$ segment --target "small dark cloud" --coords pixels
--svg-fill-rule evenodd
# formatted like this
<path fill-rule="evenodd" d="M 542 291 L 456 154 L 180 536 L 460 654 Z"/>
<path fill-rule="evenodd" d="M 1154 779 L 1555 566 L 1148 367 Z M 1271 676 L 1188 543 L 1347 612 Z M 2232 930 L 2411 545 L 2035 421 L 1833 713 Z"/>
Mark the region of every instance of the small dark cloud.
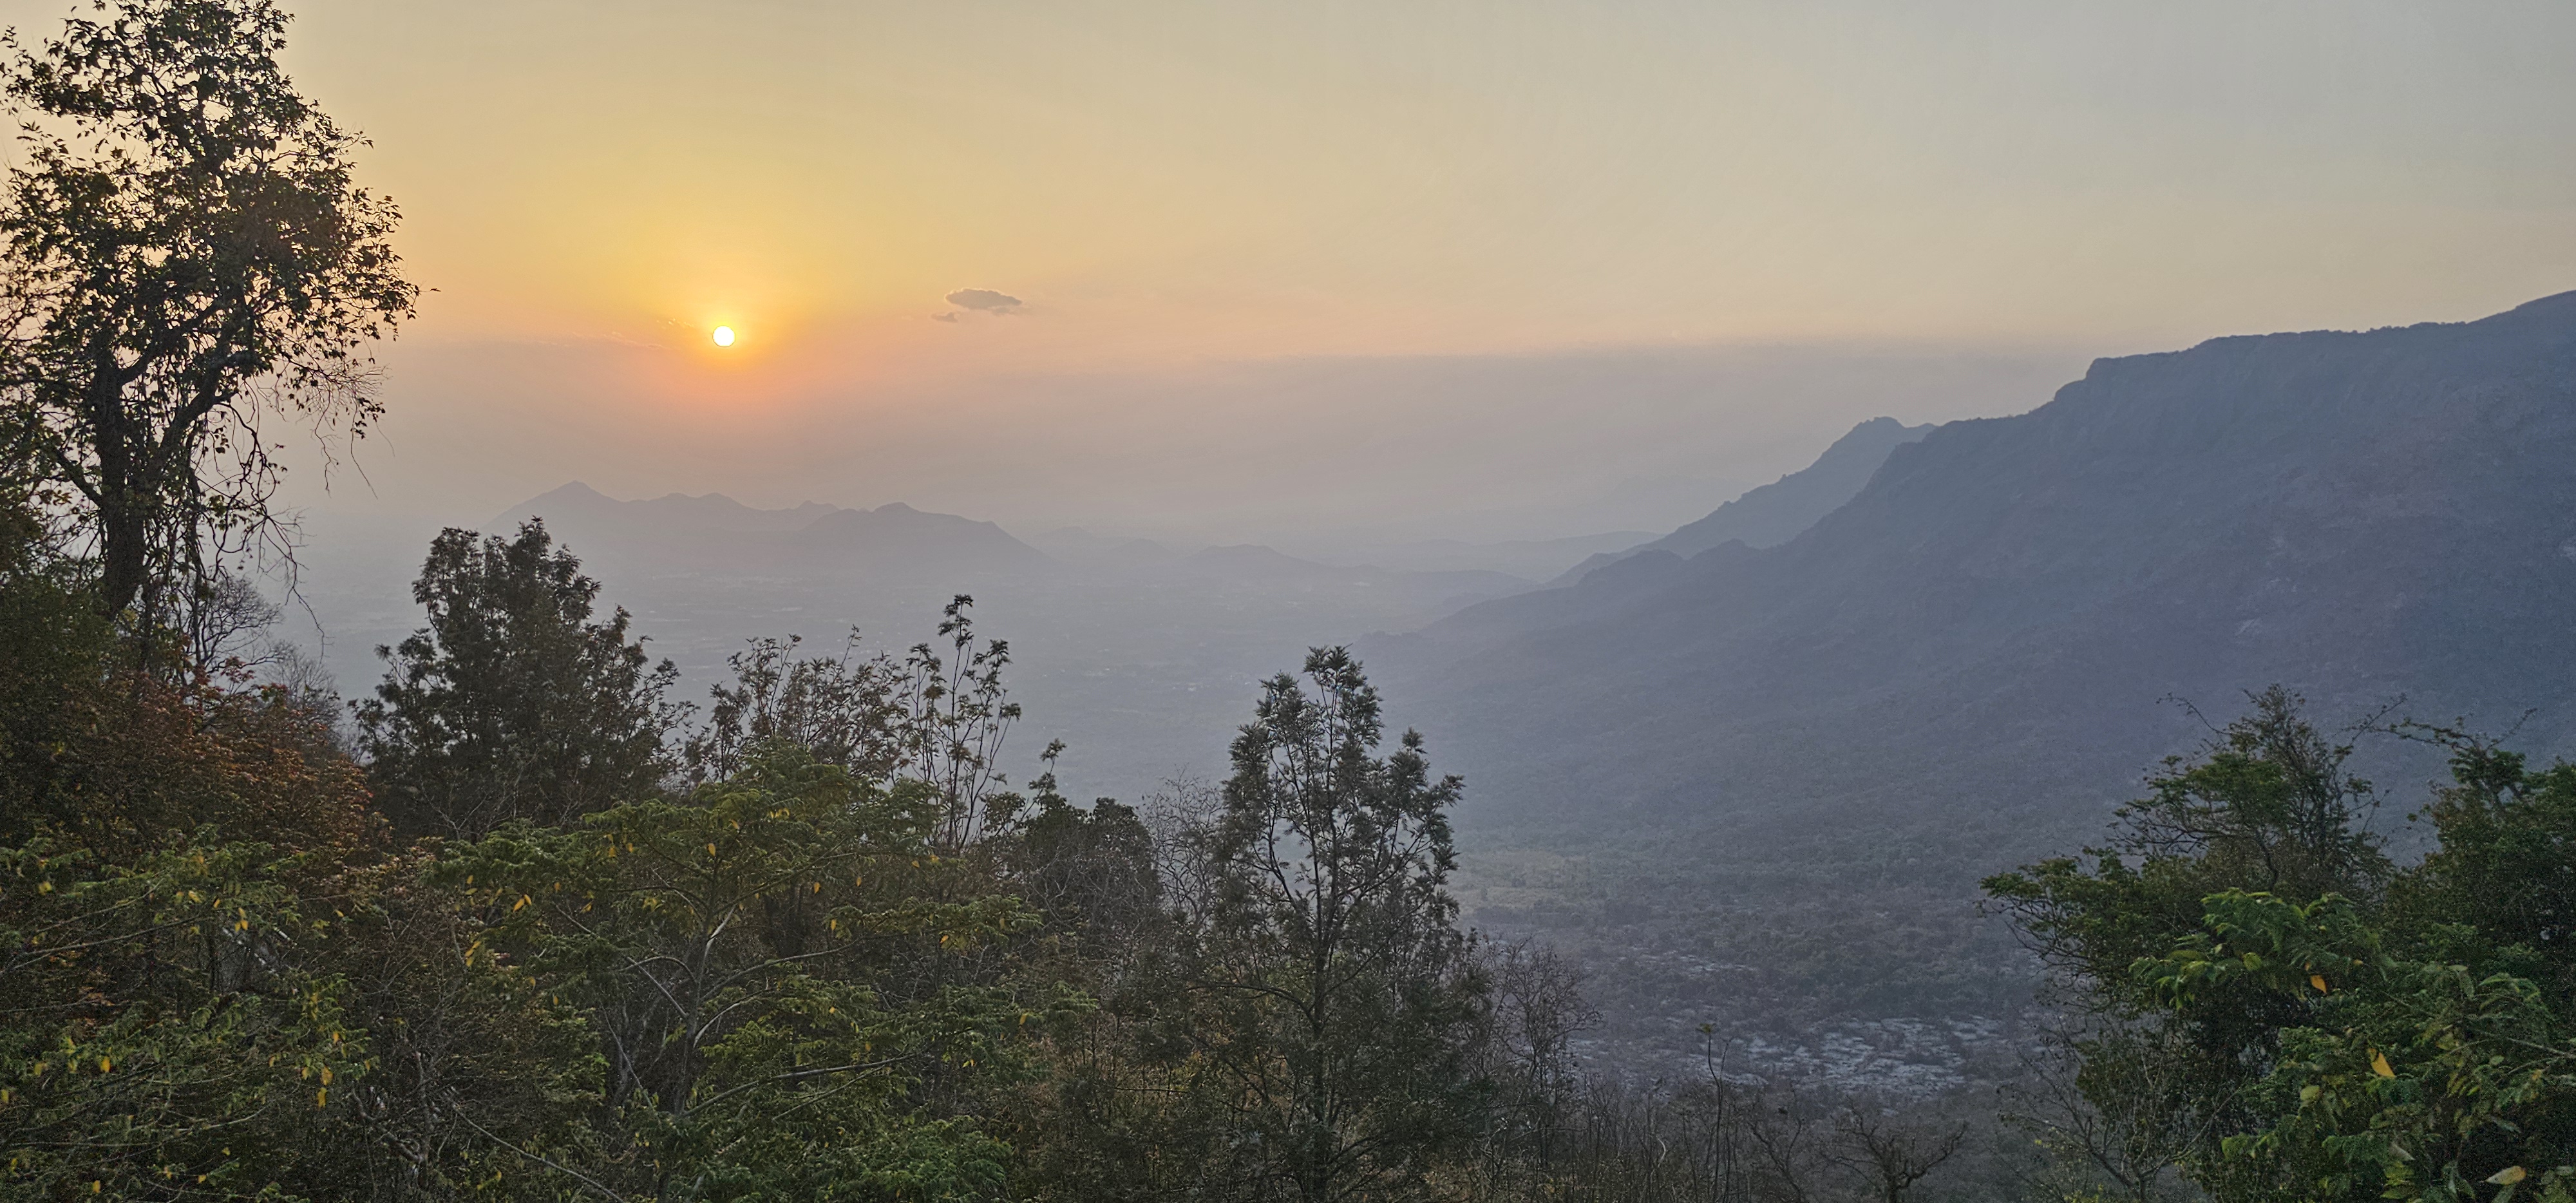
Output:
<path fill-rule="evenodd" d="M 954 323 L 960 320 L 960 314 L 953 312 L 938 313 L 931 315 L 933 320 L 950 323 Z"/>
<path fill-rule="evenodd" d="M 947 302 L 960 308 L 994 314 L 1006 314 L 1017 310 L 1022 304 L 1020 299 L 994 290 L 975 288 L 965 288 L 950 293 L 944 298 Z"/>

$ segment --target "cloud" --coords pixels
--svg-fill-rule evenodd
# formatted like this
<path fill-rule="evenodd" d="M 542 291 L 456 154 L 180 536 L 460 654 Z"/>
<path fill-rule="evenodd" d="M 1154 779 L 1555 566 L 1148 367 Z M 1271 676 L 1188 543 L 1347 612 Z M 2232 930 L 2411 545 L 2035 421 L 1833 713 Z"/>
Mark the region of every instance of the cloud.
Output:
<path fill-rule="evenodd" d="M 1016 311 L 1022 304 L 1020 299 L 997 291 L 979 288 L 965 288 L 946 294 L 946 302 L 961 308 L 999 315 Z"/>

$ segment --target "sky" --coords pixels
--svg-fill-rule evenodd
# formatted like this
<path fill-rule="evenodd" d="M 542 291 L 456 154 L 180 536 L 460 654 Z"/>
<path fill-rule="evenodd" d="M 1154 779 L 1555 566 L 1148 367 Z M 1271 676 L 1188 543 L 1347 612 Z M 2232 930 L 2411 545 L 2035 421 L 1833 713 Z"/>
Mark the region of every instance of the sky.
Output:
<path fill-rule="evenodd" d="M 419 318 L 383 357 L 391 416 L 349 472 L 297 481 L 316 504 L 478 518 L 575 477 L 621 496 L 720 490 L 760 504 L 909 502 L 1028 526 L 1062 522 L 1146 533 L 1377 525 L 1488 538 L 1669 526 L 1801 463 L 1850 423 L 1883 411 L 1914 422 L 2029 409 L 2096 355 L 2168 349 L 2222 334 L 2470 319 L 2576 284 L 2576 5 L 2530 2 L 1954 0 L 1247 3 L 1233 0 L 667 3 L 662 0 L 305 0 L 287 59 L 304 91 L 371 140 L 359 170 L 406 212 L 398 245 L 426 294 Z M 34 37 L 69 10 L 58 1 L 0 0 L 0 18 Z"/>

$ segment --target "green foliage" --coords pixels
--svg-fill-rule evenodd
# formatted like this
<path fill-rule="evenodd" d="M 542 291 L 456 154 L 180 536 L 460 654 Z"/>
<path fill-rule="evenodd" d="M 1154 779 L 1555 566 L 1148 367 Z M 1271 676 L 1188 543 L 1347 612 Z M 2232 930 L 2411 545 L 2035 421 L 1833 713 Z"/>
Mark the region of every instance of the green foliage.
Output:
<path fill-rule="evenodd" d="M 452 528 L 436 537 L 413 591 L 430 624 L 395 647 L 377 649 L 390 666 L 374 697 L 357 707 L 360 743 L 384 807 L 404 832 L 474 839 L 513 819 L 560 825 L 589 812 L 653 794 L 670 767 L 663 740 L 676 717 L 663 700 L 677 669 L 651 665 L 622 608 L 606 622 L 590 621 L 599 587 L 569 551 L 556 548 L 541 522 L 531 520 L 509 541 Z"/>
<path fill-rule="evenodd" d="M 971 596 L 960 594 L 944 607 L 937 631 L 948 652 L 929 642 L 914 645 L 899 659 L 888 655 L 858 656 L 855 630 L 837 657 L 797 656 L 797 638 L 753 640 L 751 648 L 728 657 L 735 683 L 714 687 L 710 722 L 683 744 L 683 758 L 693 782 L 737 772 L 749 751 L 766 744 L 791 744 L 867 779 L 906 778 L 932 788 L 941 805 L 932 840 L 952 851 L 1013 828 L 1024 799 L 1009 790 L 998 761 L 1005 741 L 1022 710 L 1009 699 L 1001 677 L 1010 660 L 1007 642 L 981 639 L 974 630 Z"/>
<path fill-rule="evenodd" d="M 2576 1000 L 2576 840 L 2576 766 L 2562 764 L 2531 770 L 2523 757 L 2470 734 L 2442 728 L 2415 728 L 2410 731 L 2450 749 L 2452 780 L 2421 815 L 2439 835 L 2439 846 L 2393 886 L 2389 907 L 2393 923 L 2439 934 L 2445 956 L 2491 963 L 2531 979 L 2542 988 L 2551 1007 L 2564 1011 Z"/>
<path fill-rule="evenodd" d="M 533 524 L 512 541 L 442 534 L 416 592 L 431 616 L 359 719 L 367 766 L 352 761 L 314 697 L 196 657 L 213 642 L 161 642 L 145 658 L 99 614 L 84 571 L 29 525 L 0 566 L 0 644 L 34 653 L 0 668 L 7 840 L 0 858 L 0 1192 L 14 1198 L 845 1200 L 1515 1198 L 1569 1179 L 1533 1168 L 1575 1120 L 1569 1037 L 1585 1012 L 1561 963 L 1518 949 L 1487 959 L 1456 926 L 1447 813 L 1460 784 L 1431 777 L 1417 736 L 1382 757 L 1376 697 L 1346 654 L 1325 650 L 1266 688 L 1222 798 L 1155 819 L 1109 800 L 1078 808 L 1057 791 L 1051 746 L 1025 793 L 1009 791 L 997 758 L 1018 711 L 1000 685 L 1008 649 L 976 637 L 960 596 L 929 643 L 899 657 L 798 658 L 793 641 L 755 644 L 675 773 L 664 742 L 673 713 L 624 620 L 588 621 L 598 587 Z M 379 802 L 411 829 L 449 837 L 394 846 Z"/>
<path fill-rule="evenodd" d="M 1192 1088 L 1211 1092 L 1230 1119 L 1230 1136 L 1216 1156 L 1252 1191 L 1317 1201 L 1359 1196 L 1398 1199 L 1423 1195 L 1427 1170 L 1477 1129 L 1487 1090 L 1469 1062 L 1487 988 L 1454 921 L 1455 904 L 1442 887 L 1455 863 L 1446 813 L 1462 792 L 1458 778 L 1431 779 L 1420 735 L 1407 731 L 1393 756 L 1376 755 L 1383 731 L 1377 695 L 1344 649 L 1316 649 L 1305 662 L 1305 683 L 1283 673 L 1266 685 L 1254 719 L 1236 740 L 1221 810 L 1203 845 L 1212 896 L 1187 977 L 1197 1005 L 1188 1037 L 1195 1059 Z"/>
<path fill-rule="evenodd" d="M 899 728 L 905 713 L 899 696 L 904 682 L 899 670 L 886 657 L 858 657 L 855 630 L 838 656 L 799 656 L 797 637 L 759 639 L 727 659 L 734 681 L 712 687 L 713 702 L 707 725 L 685 740 L 683 754 L 690 780 L 701 783 L 743 771 L 746 757 L 762 746 L 791 745 L 867 779 L 889 778 L 904 759 Z"/>
<path fill-rule="evenodd" d="M 739 775 L 702 786 L 685 800 L 630 802 L 563 831 L 514 826 L 443 856 L 432 881 L 460 892 L 488 918 L 488 938 L 588 1012 L 608 1055 L 607 1104 L 635 1134 L 635 1151 L 597 1172 L 660 1198 L 988 1198 L 1003 1182 L 1005 1149 L 972 1123 L 925 1112 L 916 1099 L 926 1076 L 1001 1066 L 1023 1024 L 1079 1004 L 1066 994 L 939 980 L 923 962 L 962 957 L 1030 930 L 1039 918 L 1007 895 L 959 893 L 956 866 L 937 855 L 931 840 L 941 812 L 935 791 L 919 783 L 867 784 L 791 745 L 755 753 Z"/>
<path fill-rule="evenodd" d="M 311 867 L 305 857 L 279 857 L 266 845 L 222 842 L 205 831 L 172 836 L 166 847 L 129 865 L 109 865 L 41 838 L 0 852 L 0 1012 L 14 1019 L 0 1034 L 0 1143 L 11 1180 L 40 1195 L 110 1192 L 120 1198 L 256 1195 L 310 1175 L 314 1161 L 332 1155 L 321 1135 L 333 1093 L 367 1069 L 363 1037 L 344 1018 L 345 983 L 280 954 L 313 924 L 290 881 Z"/>
<path fill-rule="evenodd" d="M 2453 779 L 2425 812 L 2440 843 L 2418 866 L 2392 870 L 2366 835 L 2335 827 L 2330 784 L 2342 750 L 2301 762 L 2269 754 L 2278 748 L 2326 749 L 2274 693 L 2230 733 L 2265 732 L 2249 744 L 2234 739 L 2161 780 L 2212 783 L 2205 794 L 2248 804 L 2198 810 L 2196 836 L 2129 856 L 2105 852 L 2090 872 L 2064 860 L 1992 879 L 1988 888 L 2024 923 L 2080 1001 L 2101 1013 L 2160 1024 L 2174 1039 L 2086 1050 L 2089 1100 L 2104 1115 L 2141 1112 L 2144 1093 L 2121 1088 L 2146 1076 L 2184 1083 L 2183 1100 L 2160 1105 L 2195 1116 L 2195 1139 L 2172 1152 L 2186 1173 L 2218 1199 L 2567 1199 L 2576 1188 L 2576 1036 L 2566 1009 L 2572 952 L 2560 938 L 2576 775 L 2564 764 L 2538 773 L 2483 739 L 2405 723 L 2392 730 L 2450 746 Z M 2175 921 L 2183 896 L 2198 889 L 2198 915 Z"/>
<path fill-rule="evenodd" d="M 15 496 L 0 502 L 0 792 L 14 804 L 0 812 L 0 840 L 26 838 L 43 800 L 55 796 L 57 774 L 65 767 L 59 755 L 81 728 L 74 716 L 75 702 L 94 690 L 113 651 L 108 629 L 81 589 L 75 567 L 53 553 L 31 506 Z"/>
<path fill-rule="evenodd" d="M 1070 804 L 1048 766 L 1019 793 L 1001 771 L 1004 741 L 1021 713 L 1002 685 L 1008 645 L 978 637 L 964 596 L 903 656 L 800 657 L 793 640 L 755 643 L 693 734 L 622 611 L 594 620 L 600 585 L 534 521 L 507 538 L 443 531 L 413 588 L 428 625 L 395 647 L 350 747 L 323 691 L 265 684 L 226 650 L 276 615 L 223 561 L 271 523 L 276 418 L 357 435 L 379 414 L 362 348 L 408 318 L 414 297 L 387 242 L 396 213 L 350 178 L 351 137 L 296 93 L 277 64 L 287 17 L 268 0 L 115 0 L 14 62 L 0 83 L 28 129 L 0 224 L 12 341 L 0 375 L 0 1198 L 534 1200 L 1468 1199 L 1535 1183 L 1513 1138 L 1552 1148 L 1574 1082 L 1566 1040 L 1584 1011 L 1561 964 L 1516 952 L 1495 959 L 1500 996 L 1445 890 L 1456 779 L 1432 780 L 1416 735 L 1382 758 L 1377 698 L 1346 653 L 1322 650 L 1266 688 L 1219 807 L 1159 825 L 1119 803 Z"/>

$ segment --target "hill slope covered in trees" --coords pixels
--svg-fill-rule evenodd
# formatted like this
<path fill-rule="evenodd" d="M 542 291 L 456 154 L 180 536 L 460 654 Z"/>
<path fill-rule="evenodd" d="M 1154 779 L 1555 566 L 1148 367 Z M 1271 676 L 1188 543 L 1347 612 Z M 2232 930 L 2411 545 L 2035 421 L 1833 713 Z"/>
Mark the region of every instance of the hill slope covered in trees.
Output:
<path fill-rule="evenodd" d="M 1642 1023 L 1682 1033 L 1699 1002 L 1739 990 L 1780 990 L 1780 1005 L 1957 1015 L 2010 1005 L 1984 986 L 2015 960 L 1968 912 L 1974 877 L 2015 857 L 2082 839 L 2153 763 L 2205 733 L 2178 697 L 2223 715 L 2271 681 L 2304 693 L 2321 715 L 2358 717 L 2403 695 L 2407 712 L 2519 728 L 2522 744 L 2562 752 L 2576 733 L 2576 625 L 2576 301 L 2569 293 L 2471 323 L 2217 339 L 2183 352 L 2104 360 L 2033 413 L 1946 425 L 1895 451 L 1857 497 L 1778 547 L 1719 546 L 1686 560 L 1641 555 L 1565 588 L 1484 603 L 1411 635 L 1367 644 L 1372 663 L 1481 786 L 1466 824 L 1486 857 L 1484 919 L 1674 955 L 1685 968 L 1636 988 Z M 1829 931 L 1884 911 L 1896 924 L 1832 947 L 1779 934 L 1785 910 Z"/>

